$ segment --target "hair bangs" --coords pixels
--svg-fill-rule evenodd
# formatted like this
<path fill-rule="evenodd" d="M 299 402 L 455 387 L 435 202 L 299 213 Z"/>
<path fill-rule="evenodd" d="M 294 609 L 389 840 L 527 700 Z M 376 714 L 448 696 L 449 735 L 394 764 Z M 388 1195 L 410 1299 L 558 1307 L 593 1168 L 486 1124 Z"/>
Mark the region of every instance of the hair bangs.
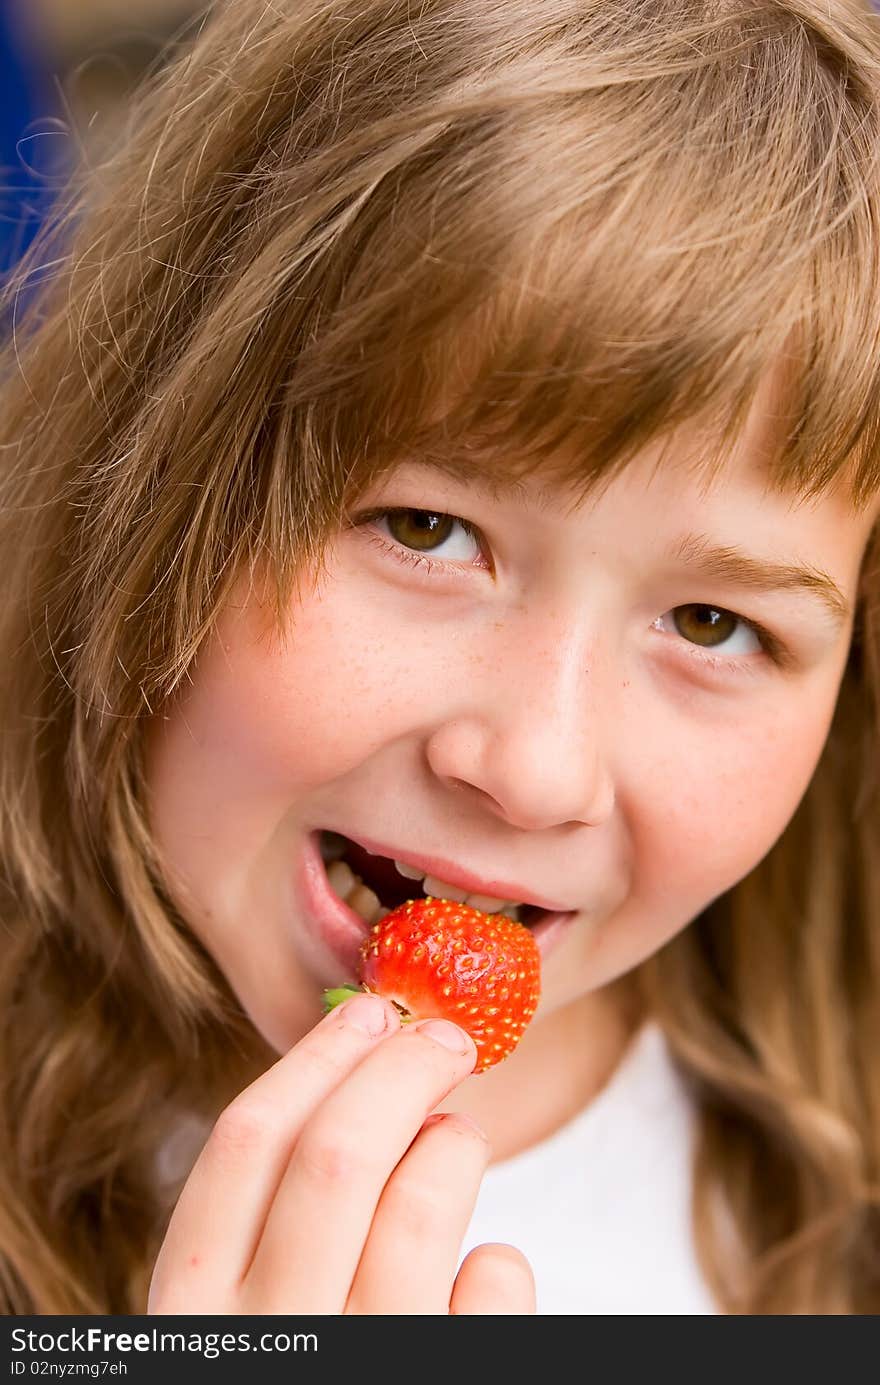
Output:
<path fill-rule="evenodd" d="M 559 68 L 555 82 L 495 82 L 430 112 L 438 132 L 372 184 L 324 260 L 324 283 L 342 287 L 298 363 L 288 400 L 307 417 L 311 444 L 335 459 L 350 498 L 401 459 L 479 455 L 482 463 L 507 479 L 540 471 L 582 496 L 606 482 L 646 444 L 698 424 L 703 462 L 709 474 L 722 466 L 768 376 L 777 380 L 767 461 L 770 484 L 807 495 L 821 492 L 850 466 L 853 501 L 862 505 L 880 485 L 877 402 L 880 397 L 880 288 L 876 248 L 878 124 L 875 93 L 861 90 L 838 55 L 832 60 L 815 31 L 765 7 L 749 16 L 731 12 L 699 28 L 672 56 L 655 31 L 646 39 L 612 35 L 621 52 L 629 44 L 627 80 L 607 81 L 609 51 L 584 51 L 576 84 Z M 317 384 L 338 384 L 316 407 Z"/>

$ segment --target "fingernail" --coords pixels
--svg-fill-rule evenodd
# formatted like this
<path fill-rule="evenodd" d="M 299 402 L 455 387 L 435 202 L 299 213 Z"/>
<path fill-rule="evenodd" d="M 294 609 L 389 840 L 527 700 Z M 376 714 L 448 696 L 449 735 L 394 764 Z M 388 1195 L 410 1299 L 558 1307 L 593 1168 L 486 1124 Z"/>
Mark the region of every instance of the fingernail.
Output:
<path fill-rule="evenodd" d="M 341 1008 L 342 1019 L 344 1023 L 375 1037 L 385 1032 L 388 1025 L 388 1013 L 386 1005 L 378 996 L 365 994 L 346 1001 Z"/>
<path fill-rule="evenodd" d="M 470 1037 L 459 1027 L 451 1022 L 437 1019 L 433 1019 L 423 1022 L 418 1026 L 419 1032 L 423 1033 L 444 1047 L 459 1054 L 465 1054 L 470 1052 L 474 1046 Z"/>

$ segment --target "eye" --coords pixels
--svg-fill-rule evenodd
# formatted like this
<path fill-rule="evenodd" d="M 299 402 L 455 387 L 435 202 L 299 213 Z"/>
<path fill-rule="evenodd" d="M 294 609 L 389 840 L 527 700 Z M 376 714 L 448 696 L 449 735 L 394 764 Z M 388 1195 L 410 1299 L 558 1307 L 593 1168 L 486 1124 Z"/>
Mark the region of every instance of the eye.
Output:
<path fill-rule="evenodd" d="M 728 656 L 734 657 L 763 652 L 767 646 L 762 628 L 730 611 L 708 605 L 694 603 L 677 607 L 665 615 L 658 618 L 654 628 L 666 628 L 661 623 L 671 618 L 674 629 L 690 643 L 705 651 L 712 653 L 723 649 Z"/>
<path fill-rule="evenodd" d="M 430 572 L 438 572 L 445 568 L 454 571 L 457 564 L 464 563 L 474 566 L 489 566 L 484 557 L 476 526 L 463 519 L 445 513 L 415 508 L 385 507 L 364 512 L 356 517 L 356 527 L 373 529 L 372 541 L 395 559 L 403 563 L 421 567 Z M 383 529 L 395 541 L 391 544 L 382 535 Z"/>

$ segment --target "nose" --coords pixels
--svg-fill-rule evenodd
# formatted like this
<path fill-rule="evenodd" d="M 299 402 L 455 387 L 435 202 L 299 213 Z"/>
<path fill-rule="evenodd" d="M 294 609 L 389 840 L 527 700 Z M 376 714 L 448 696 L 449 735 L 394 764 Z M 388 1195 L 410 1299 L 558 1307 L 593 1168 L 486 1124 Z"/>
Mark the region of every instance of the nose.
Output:
<path fill-rule="evenodd" d="M 434 730 L 427 744 L 427 757 L 433 773 L 450 788 L 470 794 L 474 800 L 515 827 L 532 831 L 571 823 L 599 826 L 609 818 L 615 805 L 615 789 L 602 722 L 602 693 L 595 675 L 596 658 L 595 641 L 574 627 L 557 625 L 554 638 L 545 623 L 539 643 L 499 632 L 508 656 L 495 658 L 497 646 L 483 652 L 467 681 L 467 703 Z"/>

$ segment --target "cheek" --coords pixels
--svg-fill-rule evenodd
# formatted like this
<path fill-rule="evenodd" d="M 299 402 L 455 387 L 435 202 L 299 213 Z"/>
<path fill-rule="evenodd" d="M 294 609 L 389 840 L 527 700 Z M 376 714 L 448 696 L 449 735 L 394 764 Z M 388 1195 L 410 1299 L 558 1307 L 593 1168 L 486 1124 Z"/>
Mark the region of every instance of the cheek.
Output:
<path fill-rule="evenodd" d="M 749 873 L 770 850 L 793 816 L 809 784 L 825 743 L 834 704 L 834 693 L 828 687 L 800 697 L 797 705 L 784 698 L 784 710 L 751 715 L 747 723 L 727 720 L 710 733 L 704 728 L 682 740 L 687 753 L 654 761 L 654 785 L 641 800 L 654 808 L 634 812 L 638 894 L 660 906 L 655 916 L 665 920 L 670 934 Z"/>
<path fill-rule="evenodd" d="M 219 623 L 217 637 L 200 662 L 196 684 L 182 711 L 197 735 L 203 756 L 216 763 L 242 792 L 259 784 L 261 794 L 290 801 L 291 795 L 326 783 L 362 760 L 373 742 L 379 743 L 391 709 L 400 704 L 383 669 L 383 637 L 356 608 L 313 604 L 300 610 L 285 639 L 264 629 L 258 609 L 227 611 Z"/>
<path fill-rule="evenodd" d="M 837 689 L 827 684 L 803 693 L 796 707 L 790 697 L 782 698 L 778 711 L 754 712 L 739 721 L 729 717 L 696 724 L 694 720 L 652 727 L 648 716 L 642 718 L 641 733 L 622 739 L 632 747 L 632 758 L 620 767 L 618 810 L 625 827 L 628 864 L 618 884 L 620 893 L 572 943 L 553 957 L 550 970 L 563 994 L 596 988 L 627 972 L 659 950 L 715 900 L 742 880 L 768 853 L 793 816 L 809 784 L 826 740 Z"/>
<path fill-rule="evenodd" d="M 356 770 L 371 754 L 423 719 L 437 681 L 435 664 L 414 658 L 412 645 L 390 633 L 387 613 L 361 595 L 355 583 L 334 583 L 326 600 L 315 594 L 296 608 L 285 638 L 269 627 L 269 607 L 235 594 L 219 619 L 215 637 L 200 655 L 191 686 L 151 732 L 153 796 L 168 836 L 184 833 L 194 845 L 192 823 L 204 845 L 240 853 L 248 841 L 266 837 L 299 799 Z"/>

